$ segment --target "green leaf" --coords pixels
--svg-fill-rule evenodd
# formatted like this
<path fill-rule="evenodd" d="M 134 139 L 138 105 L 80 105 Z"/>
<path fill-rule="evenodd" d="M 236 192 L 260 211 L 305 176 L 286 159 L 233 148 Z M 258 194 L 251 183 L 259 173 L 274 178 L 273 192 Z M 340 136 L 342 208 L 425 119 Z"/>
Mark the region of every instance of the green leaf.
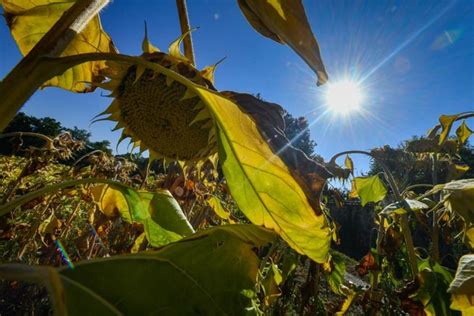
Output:
<path fill-rule="evenodd" d="M 468 254 L 460 258 L 455 276 L 453 281 L 450 285 L 448 291 L 451 295 L 451 300 L 452 302 L 450 307 L 455 310 L 462 311 L 463 315 L 474 315 L 474 254 Z"/>
<path fill-rule="evenodd" d="M 34 1 L 22 0 L 3 0 L 0 2 L 3 7 L 7 24 L 10 28 L 13 37 L 23 55 L 27 55 L 40 40 L 52 27 L 67 10 L 73 5 L 75 1 L 41 0 Z M 99 16 L 97 15 L 80 31 L 62 53 L 61 56 L 66 56 L 84 53 L 101 52 L 105 52 L 116 53 L 117 52 L 108 34 L 103 31 L 101 25 Z M 84 82 L 99 82 L 104 79 L 99 73 L 101 68 L 105 68 L 105 61 L 94 61 L 81 64 L 68 70 L 63 75 L 53 78 L 42 85 L 45 86 L 55 86 L 76 92 L 88 92 L 94 90 Z"/>
<path fill-rule="evenodd" d="M 124 219 L 130 222 L 138 222 L 144 225 L 148 240 L 153 246 L 157 247 L 177 240 L 194 232 L 192 227 L 187 220 L 177 202 L 167 190 L 161 190 L 155 193 L 147 192 L 138 192 L 127 186 L 118 182 L 104 179 L 89 178 L 66 181 L 50 185 L 36 191 L 25 194 L 18 198 L 0 206 L 0 216 L 4 215 L 21 205 L 30 201 L 37 197 L 54 192 L 61 189 L 88 183 L 101 183 L 109 185 L 100 187 L 94 194 L 100 208 L 112 210 L 108 214 L 120 213 Z"/>
<path fill-rule="evenodd" d="M 279 286 L 283 280 L 279 267 L 275 263 L 271 262 L 269 267 L 266 268 L 266 274 L 264 278 L 261 282 L 261 286 L 263 287 L 265 297 L 264 298 L 264 302 L 266 306 L 272 305 L 275 301 L 277 297 L 281 295 L 281 290 L 280 292 Z"/>
<path fill-rule="evenodd" d="M 274 277 L 275 282 L 278 286 L 279 285 L 283 282 L 283 278 L 281 274 L 280 270 L 276 264 L 272 263 L 272 265 L 271 266 Z"/>
<path fill-rule="evenodd" d="M 288 278 L 291 273 L 296 269 L 299 263 L 299 255 L 292 251 L 285 253 L 285 254 L 282 261 L 281 267 L 281 273 L 284 281 Z"/>
<path fill-rule="evenodd" d="M 424 306 L 425 313 L 430 316 L 443 315 L 450 315 L 454 313 L 449 308 L 447 304 L 449 297 L 447 293 L 449 283 L 453 280 L 450 272 L 440 265 L 436 263 L 432 264 L 428 260 L 420 260 L 419 267 L 420 272 L 418 278 L 420 286 L 416 293 L 412 295 L 412 298 L 421 302 Z"/>
<path fill-rule="evenodd" d="M 330 262 L 327 263 L 330 267 L 330 271 L 327 277 L 328 284 L 333 292 L 339 295 L 345 295 L 345 293 L 340 286 L 343 286 L 345 281 L 344 276 L 346 272 L 346 267 L 344 259 L 341 255 L 335 252 L 332 252 Z"/>
<path fill-rule="evenodd" d="M 303 191 L 279 156 L 274 154 L 268 144 L 262 137 L 254 121 L 247 115 L 241 111 L 237 105 L 216 93 L 197 87 L 197 92 L 209 107 L 217 124 L 217 131 L 219 150 L 219 158 L 232 195 L 242 212 L 256 225 L 261 225 L 274 230 L 294 249 L 300 253 L 305 254 L 317 262 L 325 262 L 330 244 L 330 231 L 324 215 L 315 213 Z"/>
<path fill-rule="evenodd" d="M 145 249 L 147 244 L 146 233 L 142 233 L 136 238 L 132 247 L 130 251 L 132 253 L 137 253 Z"/>
<path fill-rule="evenodd" d="M 129 222 L 137 222 L 143 224 L 148 242 L 154 247 L 158 247 L 178 240 L 185 236 L 192 234 L 194 231 L 181 209 L 178 203 L 167 190 L 159 190 L 157 193 L 136 191 L 126 186 L 115 184 L 113 185 L 100 185 L 92 189 L 95 200 L 99 207 L 105 214 L 113 212 L 114 211 L 121 214 L 124 219 Z"/>
<path fill-rule="evenodd" d="M 473 131 L 471 130 L 470 129 L 465 122 L 465 120 L 463 120 L 462 124 L 457 128 L 456 133 L 458 140 L 459 144 L 465 144 L 469 137 L 472 135 Z"/>
<path fill-rule="evenodd" d="M 451 129 L 453 124 L 456 120 L 458 117 L 458 115 L 441 115 L 439 119 L 440 124 L 442 128 L 442 129 L 439 140 L 439 145 L 443 144 L 449 135 Z"/>
<path fill-rule="evenodd" d="M 387 190 L 384 184 L 380 179 L 378 175 L 367 177 L 357 177 L 353 179 L 353 184 L 357 193 L 361 200 L 361 205 L 364 206 L 368 203 L 372 202 L 376 203 L 384 199 L 387 193 Z"/>
<path fill-rule="evenodd" d="M 231 214 L 228 210 L 223 207 L 221 202 L 220 199 L 215 196 L 211 196 L 207 201 L 209 205 L 220 218 L 231 223 L 234 221 L 231 218 Z"/>
<path fill-rule="evenodd" d="M 52 267 L 44 266 L 31 266 L 24 264 L 2 264 L 0 267 L 0 279 L 9 280 L 21 280 L 27 282 L 39 284 L 46 287 L 51 297 L 52 306 L 54 309 L 55 315 L 60 316 L 67 314 L 67 307 L 62 296 L 64 292 L 62 281 L 56 269 Z"/>
<path fill-rule="evenodd" d="M 69 315 L 147 315 L 153 314 L 166 315 L 223 315 L 256 314 L 255 310 L 246 310 L 255 294 L 254 290 L 259 266 L 259 260 L 252 248 L 274 239 L 274 235 L 266 230 L 252 225 L 228 225 L 224 230 L 219 226 L 200 232 L 180 241 L 166 246 L 157 251 L 143 252 L 138 254 L 119 256 L 82 262 L 76 264 L 74 269 L 58 269 L 60 282 L 64 289 L 64 293 L 56 294 L 52 297 L 65 303 Z M 12 278 L 10 272 L 16 268 L 23 269 L 23 265 L 2 265 L 0 269 L 0 277 Z M 43 267 L 27 267 L 32 271 L 40 271 Z"/>
<path fill-rule="evenodd" d="M 238 0 L 239 7 L 246 18 L 253 28 L 262 35 L 280 43 L 287 44 L 314 70 L 318 77 L 318 85 L 322 85 L 329 79 L 321 57 L 318 43 L 312 32 L 310 25 L 306 16 L 305 10 L 301 0 L 270 0 L 262 1 Z"/>
<path fill-rule="evenodd" d="M 61 223 L 57 218 L 53 212 L 50 216 L 39 225 L 38 229 L 38 233 L 42 236 L 48 235 L 49 234 L 53 234 L 57 228 L 61 226 Z"/>

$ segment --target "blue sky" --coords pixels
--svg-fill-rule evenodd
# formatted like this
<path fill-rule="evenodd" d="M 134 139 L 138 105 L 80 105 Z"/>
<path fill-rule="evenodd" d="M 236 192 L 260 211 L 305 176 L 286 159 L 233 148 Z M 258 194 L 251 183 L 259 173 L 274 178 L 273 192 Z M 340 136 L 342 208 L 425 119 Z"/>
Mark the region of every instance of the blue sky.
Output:
<path fill-rule="evenodd" d="M 332 81 L 348 77 L 361 81 L 365 94 L 364 111 L 343 117 L 324 114 L 324 86 L 317 88 L 315 75 L 294 52 L 287 47 L 262 37 L 250 27 L 238 8 L 236 0 L 194 0 L 188 2 L 191 25 L 200 27 L 193 35 L 197 65 L 201 68 L 228 56 L 215 73 L 217 89 L 261 94 L 264 99 L 280 104 L 295 116 L 305 115 L 311 124 L 311 136 L 318 144 L 316 152 L 327 159 L 337 152 L 352 149 L 368 149 L 386 144 L 395 146 L 413 135 L 421 135 L 436 123 L 439 115 L 474 110 L 474 0 L 444 1 L 386 1 L 378 0 L 362 1 L 308 0 L 304 1 L 309 21 L 320 44 L 324 61 Z M 115 1 L 101 13 L 103 28 L 110 34 L 121 53 L 139 55 L 143 36 L 143 20 L 147 21 L 150 40 L 163 51 L 180 33 L 174 0 L 135 0 L 131 1 Z M 90 125 L 91 118 L 106 108 L 111 100 L 102 96 L 100 91 L 87 95 L 70 93 L 56 88 L 49 88 L 37 92 L 22 109 L 30 115 L 54 117 L 68 127 L 76 126 L 89 130 L 95 140 L 109 139 L 114 147 L 120 133 L 111 131 L 112 123 L 100 122 Z M 0 77 L 5 76 L 21 57 L 6 25 L 0 25 Z M 356 158 L 355 163 L 360 172 L 368 166 L 366 158 Z M 120 146 L 119 151 L 124 152 L 127 146 Z"/>

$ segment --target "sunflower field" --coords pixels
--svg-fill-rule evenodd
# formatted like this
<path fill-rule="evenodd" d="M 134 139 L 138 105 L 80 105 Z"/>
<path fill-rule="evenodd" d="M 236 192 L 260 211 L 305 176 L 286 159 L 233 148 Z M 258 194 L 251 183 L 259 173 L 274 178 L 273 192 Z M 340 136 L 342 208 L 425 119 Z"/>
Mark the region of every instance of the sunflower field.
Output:
<path fill-rule="evenodd" d="M 432 315 L 474 315 L 474 181 L 471 170 L 473 151 L 469 144 L 471 111 L 441 116 L 427 135 L 413 140 L 397 152 L 398 161 L 382 150 L 350 150 L 335 154 L 329 161 L 310 156 L 293 144 L 284 121 L 285 108 L 249 93 L 217 90 L 214 77 L 217 64 L 197 69 L 185 0 L 176 1 L 182 33 L 164 51 L 153 45 L 145 25 L 141 56 L 121 55 L 100 21 L 100 13 L 109 0 L 0 0 L 10 32 L 23 57 L 0 83 L 0 144 L 10 149 L 0 156 L 0 315 Z M 112 101 L 92 121 L 111 121 L 135 154 L 121 156 L 102 149 L 86 150 L 87 145 L 68 130 L 52 136 L 40 132 L 11 130 L 12 122 L 26 101 L 41 88 L 56 87 L 75 93 L 91 93 L 101 88 Z M 268 40 L 277 41 L 295 52 L 316 75 L 318 87 L 330 80 L 301 0 L 236 0 L 250 26 Z M 352 205 L 368 211 L 365 221 L 375 233 L 366 244 L 368 252 L 356 261 L 343 253 L 344 234 L 353 225 L 338 214 Z M 376 171 L 364 177 L 354 176 L 354 155 L 370 158 Z M 406 160 L 416 175 L 426 175 L 424 182 L 402 179 L 397 171 Z M 338 190 L 332 185 L 336 180 L 349 185 L 349 190 Z"/>

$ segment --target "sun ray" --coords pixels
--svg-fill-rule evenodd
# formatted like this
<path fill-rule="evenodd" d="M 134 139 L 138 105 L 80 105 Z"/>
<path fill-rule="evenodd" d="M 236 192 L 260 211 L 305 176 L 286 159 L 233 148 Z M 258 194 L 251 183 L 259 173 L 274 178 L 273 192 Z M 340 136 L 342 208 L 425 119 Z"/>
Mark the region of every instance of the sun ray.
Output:
<path fill-rule="evenodd" d="M 360 82 L 362 83 L 375 73 L 379 69 L 390 60 L 395 56 L 402 50 L 411 43 L 417 38 L 440 18 L 456 3 L 456 1 L 452 1 L 440 12 L 432 18 L 424 25 L 419 29 L 413 33 L 404 41 L 389 54 L 384 58 L 374 67 L 366 74 L 361 78 Z"/>

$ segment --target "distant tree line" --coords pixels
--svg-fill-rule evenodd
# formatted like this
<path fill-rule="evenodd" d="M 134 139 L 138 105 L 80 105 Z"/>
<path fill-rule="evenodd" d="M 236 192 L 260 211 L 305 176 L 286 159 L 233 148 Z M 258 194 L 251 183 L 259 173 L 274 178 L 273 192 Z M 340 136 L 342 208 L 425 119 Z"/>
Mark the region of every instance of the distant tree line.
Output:
<path fill-rule="evenodd" d="M 417 136 L 413 136 L 412 138 L 403 142 L 395 148 L 387 145 L 379 148 L 372 149 L 371 153 L 384 162 L 391 171 L 398 183 L 402 185 L 425 184 L 433 184 L 432 167 L 432 163 L 429 158 L 422 160 L 416 160 L 410 151 L 416 150 L 420 140 L 425 140 L 426 138 Z M 459 155 L 456 159 L 457 163 L 469 167 L 469 170 L 464 174 L 462 178 L 474 178 L 474 147 L 468 142 L 459 148 Z M 450 181 L 449 176 L 449 164 L 442 160 L 438 165 L 437 175 L 439 183 Z M 381 166 L 375 161 L 371 161 L 370 168 L 368 174 L 373 175 L 383 172 Z"/>
<path fill-rule="evenodd" d="M 69 132 L 73 138 L 84 142 L 85 148 L 77 155 L 83 155 L 95 150 L 100 150 L 111 154 L 110 143 L 108 140 L 96 141 L 91 141 L 91 133 L 86 130 L 76 127 L 70 128 L 64 127 L 61 123 L 51 117 L 38 118 L 19 112 L 3 132 L 3 134 L 18 132 L 31 132 L 41 134 L 53 138 L 64 132 Z M 7 155 L 11 155 L 15 150 L 16 145 L 21 140 L 22 148 L 27 148 L 31 146 L 40 148 L 44 145 L 44 141 L 38 138 L 24 136 L 19 140 L 18 137 L 8 138 L 0 138 L 0 154 Z M 22 155 L 21 151 L 14 154 Z"/>

